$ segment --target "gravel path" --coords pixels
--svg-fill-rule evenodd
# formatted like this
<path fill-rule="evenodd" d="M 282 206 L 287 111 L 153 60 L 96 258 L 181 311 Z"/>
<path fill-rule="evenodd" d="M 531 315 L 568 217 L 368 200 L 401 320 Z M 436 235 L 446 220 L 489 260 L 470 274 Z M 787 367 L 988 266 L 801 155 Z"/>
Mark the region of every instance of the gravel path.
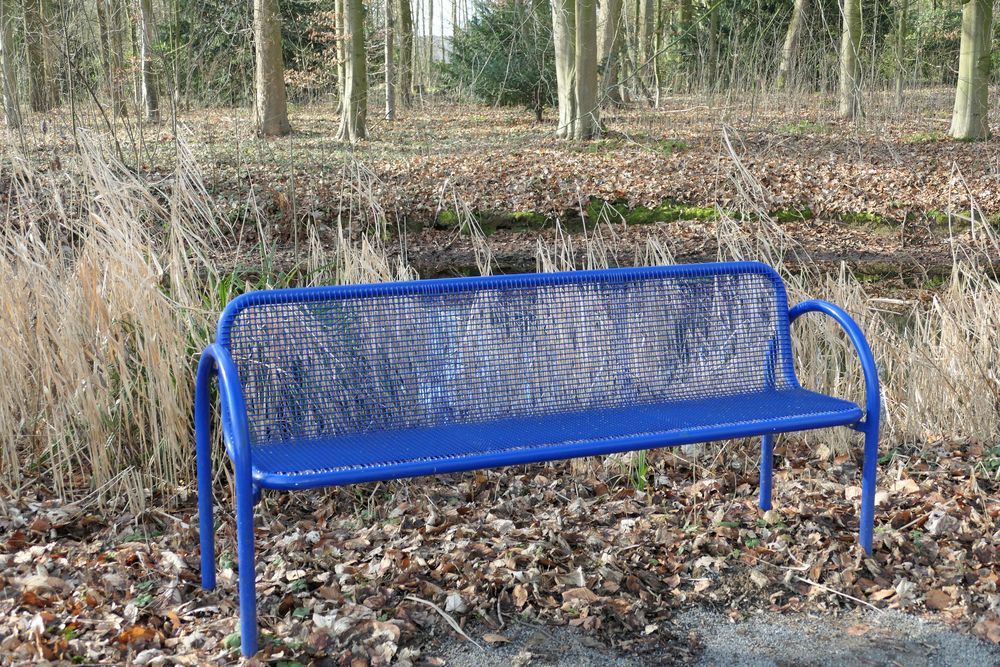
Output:
<path fill-rule="evenodd" d="M 583 632 L 568 627 L 543 627 L 521 624 L 510 625 L 499 634 L 511 641 L 481 650 L 459 639 L 425 651 L 424 657 L 440 657 L 448 667 L 521 667 L 549 665 L 571 667 L 636 667 L 645 665 L 688 664 L 699 666 L 768 667 L 835 665 L 839 667 L 895 665 L 910 667 L 1000 667 L 1000 647 L 900 612 L 854 612 L 837 617 L 800 614 L 757 613 L 735 623 L 724 614 L 700 609 L 681 613 L 656 649 L 643 655 L 616 653 Z M 486 645 L 480 638 L 489 630 L 476 627 L 469 635 Z"/>

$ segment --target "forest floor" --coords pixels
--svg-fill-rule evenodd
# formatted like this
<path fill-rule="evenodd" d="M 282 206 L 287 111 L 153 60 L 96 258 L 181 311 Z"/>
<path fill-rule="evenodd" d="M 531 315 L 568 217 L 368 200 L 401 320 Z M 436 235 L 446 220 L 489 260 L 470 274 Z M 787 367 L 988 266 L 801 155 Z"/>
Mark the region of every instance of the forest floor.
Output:
<path fill-rule="evenodd" d="M 777 446 L 775 509 L 764 513 L 756 507 L 756 445 L 736 442 L 690 457 L 680 450 L 654 450 L 641 484 L 625 458 L 616 457 L 312 492 L 267 494 L 257 513 L 258 591 L 262 646 L 258 664 L 525 665 L 564 664 L 576 654 L 595 664 L 850 664 L 967 664 L 1000 664 L 1000 453 L 971 443 L 937 442 L 922 449 L 894 447 L 881 458 L 874 554 L 867 558 L 856 544 L 859 487 L 856 461 L 789 438 Z M 219 586 L 210 593 L 199 588 L 197 529 L 193 498 L 176 509 L 152 508 L 140 515 L 116 515 L 116 508 L 61 503 L 34 485 L 0 504 L 0 664 L 27 664 L 43 659 L 90 664 L 224 664 L 236 660 L 238 643 L 234 529 L 230 500 L 220 497 L 218 515 Z"/>
<path fill-rule="evenodd" d="M 554 236 L 556 220 L 572 231 L 604 221 L 614 262 L 630 264 L 637 248 L 651 239 L 669 243 L 677 259 L 691 261 L 714 256 L 715 224 L 719 217 L 769 215 L 818 263 L 832 265 L 847 259 L 858 271 L 885 275 L 895 268 L 937 275 L 953 265 L 955 237 L 987 237 L 1000 223 L 1000 155 L 994 142 L 955 142 L 946 137 L 953 91 L 942 89 L 912 90 L 902 111 L 895 111 L 887 100 L 874 95 L 867 113 L 859 122 L 840 121 L 825 96 L 666 97 L 658 110 L 639 105 L 605 111 L 607 137 L 587 144 L 555 140 L 550 122 L 539 124 L 524 110 L 429 101 L 401 111 L 397 122 L 373 121 L 369 139 L 352 147 L 336 140 L 337 117 L 331 104 L 292 108 L 293 135 L 267 141 L 256 136 L 248 109 L 205 109 L 182 114 L 178 131 L 199 161 L 219 218 L 233 224 L 234 244 L 218 253 L 221 264 L 235 266 L 248 243 L 265 245 L 293 263 L 311 229 L 325 242 L 334 243 L 338 219 L 355 232 L 378 218 L 382 233 L 405 239 L 397 247 L 424 276 L 469 272 L 474 265 L 466 212 L 490 238 L 500 271 L 531 270 L 537 242 Z M 147 173 L 154 184 L 168 182 L 176 155 L 174 128 L 163 125 L 119 134 L 123 163 Z M 67 118 L 59 116 L 46 133 L 28 128 L 29 153 L 57 169 L 66 144 Z"/>

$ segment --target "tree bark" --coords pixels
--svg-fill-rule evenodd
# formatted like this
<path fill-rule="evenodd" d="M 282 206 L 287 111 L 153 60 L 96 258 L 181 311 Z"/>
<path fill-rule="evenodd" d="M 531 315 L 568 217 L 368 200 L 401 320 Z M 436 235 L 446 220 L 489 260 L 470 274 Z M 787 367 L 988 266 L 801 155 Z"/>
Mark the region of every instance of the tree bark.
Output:
<path fill-rule="evenodd" d="M 654 0 L 639 0 L 638 43 L 637 60 L 640 70 L 640 75 L 645 77 L 648 82 L 650 78 L 651 68 L 650 63 L 653 51 L 654 19 Z"/>
<path fill-rule="evenodd" d="M 599 48 L 599 72 L 601 76 L 601 90 L 606 100 L 616 105 L 621 105 L 623 101 L 621 96 L 619 80 L 619 56 L 622 44 L 622 0 L 605 0 L 601 2 L 600 13 L 600 29 L 601 35 Z"/>
<path fill-rule="evenodd" d="M 574 126 L 574 139 L 587 140 L 600 136 L 601 131 L 599 115 L 600 110 L 597 95 L 597 11 L 596 0 L 576 0 L 576 34 L 575 55 L 576 103 L 577 117 Z"/>
<path fill-rule="evenodd" d="M 676 68 L 674 75 L 674 89 L 687 91 L 689 87 L 689 64 L 691 60 L 689 53 L 690 35 L 688 34 L 691 27 L 692 7 L 692 0 L 679 0 L 675 33 L 676 44 L 674 49 L 675 55 L 674 59 Z"/>
<path fill-rule="evenodd" d="M 399 76 L 398 92 L 401 103 L 405 106 L 410 106 L 412 99 L 412 89 L 414 54 L 413 18 L 410 0 L 399 0 L 399 34 L 399 43 L 400 47 L 398 72 Z"/>
<path fill-rule="evenodd" d="M 51 109 L 61 104 L 61 93 L 59 73 L 57 67 L 61 60 L 61 51 L 53 38 L 53 29 L 54 21 L 53 17 L 52 0 L 41 0 L 40 5 L 42 36 L 42 43 L 45 54 L 45 79 L 47 86 L 47 98 Z"/>
<path fill-rule="evenodd" d="M 337 110 L 338 115 L 342 114 L 344 105 L 346 82 L 347 44 L 346 13 L 345 0 L 335 0 L 335 23 L 337 66 L 337 88 L 339 96 Z"/>
<path fill-rule="evenodd" d="M 897 109 L 901 109 L 904 101 L 904 88 L 906 71 L 905 56 L 907 33 L 909 29 L 908 22 L 909 0 L 899 0 L 897 10 L 899 12 L 896 30 L 895 56 L 896 62 L 895 91 L 895 102 Z"/>
<path fill-rule="evenodd" d="M 112 106 L 115 113 L 120 116 L 124 116 L 127 112 L 125 91 L 123 27 L 127 19 L 126 13 L 120 0 L 97 0 L 97 10 L 103 55 L 102 59 L 107 75 Z"/>
<path fill-rule="evenodd" d="M 2 88 L 3 106 L 7 128 L 16 129 L 21 126 L 21 117 L 17 97 L 16 73 L 14 67 L 13 32 L 13 25 L 14 18 L 11 0 L 0 0 L 0 80 L 0 84 Z"/>
<path fill-rule="evenodd" d="M 139 0 L 140 30 L 139 38 L 140 54 L 140 74 L 141 96 L 147 120 L 158 123 L 160 119 L 159 98 L 154 69 L 153 46 L 155 39 L 155 27 L 152 4 L 152 0 Z"/>
<path fill-rule="evenodd" d="M 719 23 L 719 16 L 720 2 L 708 1 L 713 3 L 710 8 L 709 17 L 708 50 L 708 85 L 710 90 L 714 91 L 717 83 L 719 64 L 719 45 L 718 41 Z"/>
<path fill-rule="evenodd" d="M 985 139 L 989 136 L 988 113 L 988 87 L 990 75 L 992 16 L 992 0 L 966 0 L 963 8 L 959 71 L 953 115 L 949 135 L 956 139 L 967 140 Z"/>
<path fill-rule="evenodd" d="M 346 81 L 338 139 L 353 142 L 366 138 L 367 94 L 367 73 L 365 43 L 364 16 L 362 0 L 345 0 L 346 13 L 346 26 L 349 34 L 348 59 L 346 66 Z"/>
<path fill-rule="evenodd" d="M 559 119 L 556 135 L 561 138 L 573 138 L 575 119 L 577 115 L 576 108 L 575 82 L 576 60 L 575 51 L 576 41 L 576 9 L 575 0 L 551 0 L 553 16 L 553 33 L 555 49 L 555 57 Z"/>
<path fill-rule="evenodd" d="M 287 113 L 287 102 L 285 85 L 280 22 L 277 0 L 254 0 L 254 29 L 256 58 L 255 77 L 258 127 L 261 134 L 265 136 L 285 136 L 291 131 Z"/>
<path fill-rule="evenodd" d="M 99 40 L 101 49 L 101 57 L 102 63 L 107 79 L 109 96 L 114 99 L 114 93 L 115 85 L 111 62 L 111 50 L 110 33 L 108 12 L 106 0 L 96 0 L 96 10 L 98 21 Z"/>
<path fill-rule="evenodd" d="M 434 52 L 433 32 L 434 28 L 434 13 L 433 0 L 428 0 L 427 9 L 428 42 L 427 55 L 427 67 L 426 71 L 427 77 L 425 84 L 429 86 L 433 70 Z"/>
<path fill-rule="evenodd" d="M 843 0 L 843 25 L 840 57 L 839 104 L 839 115 L 843 118 L 852 119 L 858 116 L 860 112 L 860 81 L 861 69 L 859 56 L 861 47 L 861 0 Z"/>
<path fill-rule="evenodd" d="M 786 33 L 776 80 L 776 88 L 783 91 L 786 87 L 798 60 L 799 47 L 802 31 L 809 11 L 808 0 L 795 0 L 791 17 Z"/>
<path fill-rule="evenodd" d="M 385 0 L 385 37 L 384 56 L 385 78 L 385 120 L 391 121 L 395 119 L 395 90 L 394 53 L 394 29 L 393 0 Z"/>
<path fill-rule="evenodd" d="M 46 67 L 40 6 L 38 0 L 25 0 L 23 8 L 23 22 L 25 46 L 25 54 L 28 77 L 28 96 L 31 109 L 36 112 L 44 112 L 51 108 L 46 79 Z"/>

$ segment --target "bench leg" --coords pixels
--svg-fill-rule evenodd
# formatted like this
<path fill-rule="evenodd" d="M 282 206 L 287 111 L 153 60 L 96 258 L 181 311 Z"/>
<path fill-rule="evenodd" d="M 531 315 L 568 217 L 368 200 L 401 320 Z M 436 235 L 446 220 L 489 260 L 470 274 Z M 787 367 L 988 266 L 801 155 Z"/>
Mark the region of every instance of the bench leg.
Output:
<path fill-rule="evenodd" d="M 241 651 L 244 656 L 253 656 L 257 651 L 258 646 L 257 639 L 254 540 L 253 522 L 254 494 L 253 485 L 249 477 L 237 473 L 235 483 L 239 576 L 238 574 L 239 594 Z"/>
<path fill-rule="evenodd" d="M 773 455 L 774 435 L 763 435 L 761 443 L 760 482 L 759 501 L 759 505 L 761 509 L 766 511 L 772 508 L 773 464 Z"/>
<path fill-rule="evenodd" d="M 871 555 L 872 551 L 874 511 L 876 484 L 876 474 L 878 455 L 878 432 L 876 424 L 875 430 L 870 428 L 865 431 L 865 441 L 862 478 L 862 492 L 860 516 L 859 541 L 866 554 Z"/>
<path fill-rule="evenodd" d="M 207 373 L 199 369 L 199 381 L 196 388 L 195 407 L 195 425 L 199 520 L 199 529 L 202 585 L 205 590 L 213 590 L 216 585 L 212 484 L 211 435 L 210 425 L 211 413 Z M 203 372 L 206 376 L 202 379 Z"/>

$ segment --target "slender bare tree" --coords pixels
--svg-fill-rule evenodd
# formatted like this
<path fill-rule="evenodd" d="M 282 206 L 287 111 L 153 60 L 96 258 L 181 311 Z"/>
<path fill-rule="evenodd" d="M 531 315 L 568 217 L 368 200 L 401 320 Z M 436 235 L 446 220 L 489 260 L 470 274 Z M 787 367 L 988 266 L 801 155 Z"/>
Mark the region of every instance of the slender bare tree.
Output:
<path fill-rule="evenodd" d="M 50 108 L 58 106 L 61 101 L 61 92 L 59 76 L 59 67 L 61 60 L 61 52 L 53 36 L 59 30 L 55 20 L 56 12 L 53 7 L 53 0 L 40 0 L 42 43 L 45 54 L 45 79 L 47 87 L 47 98 Z"/>
<path fill-rule="evenodd" d="M 792 75 L 798 59 L 800 41 L 809 10 L 809 0 L 795 0 L 791 16 L 785 37 L 776 80 L 776 89 L 781 90 L 786 88 Z"/>
<path fill-rule="evenodd" d="M 287 112 L 287 102 L 284 75 L 280 19 L 277 0 L 254 0 L 254 16 L 256 108 L 258 128 L 263 136 L 282 136 L 288 134 L 291 130 Z"/>
<path fill-rule="evenodd" d="M 413 67 L 414 59 L 414 24 L 410 0 L 399 0 L 399 44 L 398 95 L 403 106 L 410 106 L 412 98 Z"/>
<path fill-rule="evenodd" d="M 155 40 L 155 25 L 152 4 L 152 0 L 139 0 L 139 24 L 140 32 L 139 36 L 140 48 L 140 91 L 146 118 L 153 122 L 158 122 L 160 118 L 159 98 L 154 68 L 153 44 Z"/>
<path fill-rule="evenodd" d="M 588 140 L 599 136 L 601 132 L 600 117 L 600 107 L 597 96 L 597 0 L 576 0 L 575 88 L 577 117 L 575 122 L 573 135 L 575 139 Z"/>
<path fill-rule="evenodd" d="M 708 20 L 708 62 L 707 83 L 710 89 L 714 90 L 717 83 L 719 72 L 719 28 L 721 0 L 717 1 L 709 0 L 710 6 L 708 11 L 709 15 Z"/>
<path fill-rule="evenodd" d="M 894 83 L 895 89 L 895 102 L 897 109 L 901 109 L 904 101 L 904 90 L 906 71 L 906 39 L 909 28 L 908 24 L 909 0 L 897 0 L 897 18 L 894 53 L 896 70 Z"/>
<path fill-rule="evenodd" d="M 576 63 L 575 59 L 576 29 L 576 7 L 575 0 L 551 0 L 553 16 L 553 29 L 559 120 L 556 135 L 561 138 L 573 138 L 575 121 L 577 114 L 575 87 L 575 79 Z"/>
<path fill-rule="evenodd" d="M 852 119 L 858 116 L 861 110 L 860 89 L 861 66 L 860 55 L 862 37 L 861 30 L 861 0 L 842 0 L 843 24 L 840 57 L 839 99 L 839 115 L 844 118 Z"/>
<path fill-rule="evenodd" d="M 385 0 L 385 28 L 384 51 L 385 83 L 385 119 L 391 121 L 395 119 L 395 92 L 394 51 L 395 47 L 394 40 L 394 31 L 393 0 Z"/>
<path fill-rule="evenodd" d="M 428 0 L 427 5 L 427 12 L 426 16 L 428 32 L 427 41 L 428 44 L 427 49 L 426 73 L 427 79 L 424 84 L 429 85 L 433 71 L 434 51 L 434 0 Z"/>
<path fill-rule="evenodd" d="M 366 124 L 368 87 L 365 42 L 364 12 L 361 0 L 345 0 L 347 12 L 345 22 L 349 37 L 347 46 L 348 60 L 346 64 L 346 77 L 338 138 L 345 141 L 355 142 L 366 137 Z"/>
<path fill-rule="evenodd" d="M 962 26 L 958 79 L 950 133 L 953 138 L 965 140 L 985 139 L 989 136 L 988 113 L 988 89 L 991 65 L 991 41 L 993 11 L 992 0 L 966 0 L 963 7 Z"/>
<path fill-rule="evenodd" d="M 14 52 L 13 23 L 15 19 L 11 0 L 0 0 L 0 76 L 2 88 L 3 106 L 6 124 L 11 129 L 19 128 L 21 124 L 21 117 L 17 97 L 16 75 L 14 65 Z"/>
<path fill-rule="evenodd" d="M 43 31 L 41 13 L 40 0 L 24 0 L 23 7 L 23 30 L 25 46 L 25 60 L 28 76 L 28 96 L 31 109 L 36 112 L 45 112 L 52 106 L 49 96 L 49 89 L 46 79 L 46 54 L 43 41 Z"/>
<path fill-rule="evenodd" d="M 601 92 L 607 102 L 617 105 L 623 104 L 619 85 L 619 56 L 622 45 L 623 30 L 622 19 L 622 0 L 603 0 L 600 6 L 599 28 L 600 32 L 599 55 L 599 72 L 601 76 Z"/>
<path fill-rule="evenodd" d="M 347 39 L 345 0 L 335 0 L 335 24 L 336 46 L 337 88 L 339 96 L 338 103 L 338 114 L 342 114 L 345 97 L 344 92 L 346 85 Z"/>
<path fill-rule="evenodd" d="M 654 17 L 655 5 L 653 0 L 638 0 L 638 10 L 639 14 L 637 39 L 638 39 L 637 61 L 642 76 L 646 77 L 647 81 L 650 79 L 654 32 L 655 28 Z"/>

